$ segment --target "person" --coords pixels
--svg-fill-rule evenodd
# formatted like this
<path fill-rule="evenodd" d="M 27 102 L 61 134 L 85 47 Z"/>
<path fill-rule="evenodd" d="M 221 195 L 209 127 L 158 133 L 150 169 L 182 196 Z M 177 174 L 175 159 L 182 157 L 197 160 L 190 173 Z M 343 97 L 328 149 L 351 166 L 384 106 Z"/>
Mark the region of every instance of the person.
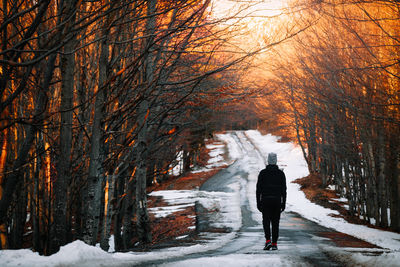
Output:
<path fill-rule="evenodd" d="M 264 250 L 278 250 L 277 244 L 279 233 L 279 227 L 280 213 L 285 210 L 287 192 L 286 194 L 286 178 L 284 172 L 277 167 L 277 153 L 269 153 L 267 160 L 268 164 L 265 169 L 261 170 L 258 176 L 258 179 L 256 187 L 257 208 L 262 214 L 264 231 L 266 240 Z M 271 231 L 270 227 L 272 223 L 272 242 L 271 239 Z"/>

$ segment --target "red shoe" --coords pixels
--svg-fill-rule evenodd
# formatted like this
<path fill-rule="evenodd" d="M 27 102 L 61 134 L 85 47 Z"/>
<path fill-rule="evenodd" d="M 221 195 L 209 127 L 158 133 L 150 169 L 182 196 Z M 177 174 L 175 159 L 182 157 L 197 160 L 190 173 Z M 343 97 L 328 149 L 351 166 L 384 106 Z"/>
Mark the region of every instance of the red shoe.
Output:
<path fill-rule="evenodd" d="M 273 251 L 274 250 L 275 250 L 279 249 L 277 247 L 277 243 L 272 243 L 271 247 Z"/>

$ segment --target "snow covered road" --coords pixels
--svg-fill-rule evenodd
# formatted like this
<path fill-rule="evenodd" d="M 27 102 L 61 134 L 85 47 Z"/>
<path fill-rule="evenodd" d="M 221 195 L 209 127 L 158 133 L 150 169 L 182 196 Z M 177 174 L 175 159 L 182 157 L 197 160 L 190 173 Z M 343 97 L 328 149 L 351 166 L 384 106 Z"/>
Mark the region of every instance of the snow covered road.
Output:
<path fill-rule="evenodd" d="M 282 213 L 280 237 L 278 244 L 279 251 L 264 251 L 263 246 L 265 241 L 259 212 L 255 210 L 255 185 L 258 173 L 265 165 L 265 157 L 262 152 L 247 135 L 245 132 L 234 132 L 220 137 L 227 142 L 231 156 L 236 161 L 232 165 L 207 181 L 200 189 L 204 191 L 215 192 L 231 192 L 233 188 L 237 188 L 240 206 L 237 212 L 241 212 L 241 226 L 232 240 L 220 248 L 213 250 L 155 262 L 147 263 L 146 266 L 221 266 L 227 264 L 231 266 L 294 266 L 340 266 L 326 255 L 320 247 L 335 245 L 328 239 L 319 237 L 318 233 L 332 231 L 300 217 L 294 213 Z M 282 147 L 278 153 L 284 156 Z M 202 220 L 209 220 L 209 218 L 202 218 Z M 282 158 L 279 162 L 285 162 Z M 298 175 L 304 175 L 300 171 Z M 293 179 L 298 177 L 290 177 Z"/>

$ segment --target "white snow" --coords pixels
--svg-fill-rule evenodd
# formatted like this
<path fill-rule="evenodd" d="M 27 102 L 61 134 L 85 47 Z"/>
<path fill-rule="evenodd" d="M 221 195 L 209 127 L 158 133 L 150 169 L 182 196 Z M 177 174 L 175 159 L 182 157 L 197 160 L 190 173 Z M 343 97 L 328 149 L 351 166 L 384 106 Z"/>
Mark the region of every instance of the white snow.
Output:
<path fill-rule="evenodd" d="M 59 252 L 50 256 L 40 256 L 39 254 L 28 249 L 12 250 L 4 250 L 0 251 L 0 260 L 1 266 L 25 266 L 30 267 L 63 266 L 130 266 L 151 260 L 160 260 L 192 253 L 216 249 L 230 241 L 234 236 L 234 232 L 226 234 L 211 234 L 207 237 L 212 239 L 208 243 L 184 247 L 172 248 L 149 252 L 108 253 L 94 246 L 90 246 L 79 240 L 77 240 L 62 247 Z"/>
<path fill-rule="evenodd" d="M 10 250 L 0 251 L 1 266 L 53 266 L 62 264 L 65 265 L 71 265 L 82 262 L 83 263 L 90 261 L 97 260 L 101 261 L 110 258 L 110 253 L 105 252 L 99 248 L 93 246 L 89 246 L 79 240 L 77 240 L 67 245 L 62 247 L 61 247 L 59 252 L 53 255 L 47 257 L 41 256 L 39 254 L 28 249 L 14 250 Z"/>
<path fill-rule="evenodd" d="M 165 217 L 179 211 L 185 210 L 187 208 L 194 205 L 190 204 L 176 205 L 172 205 L 161 207 L 148 208 L 148 210 L 149 212 L 154 214 L 156 218 Z"/>
<path fill-rule="evenodd" d="M 160 196 L 171 206 L 160 208 L 156 208 L 148 209 L 157 217 L 166 216 L 184 208 L 195 205 L 196 202 L 200 203 L 205 209 L 219 211 L 212 214 L 212 226 L 224 228 L 230 228 L 236 231 L 241 227 L 241 214 L 239 202 L 240 200 L 237 189 L 233 192 L 210 192 L 195 190 L 161 190 L 150 193 L 151 196 Z M 235 189 L 236 187 L 234 182 L 231 188 Z"/>
<path fill-rule="evenodd" d="M 348 202 L 348 199 L 344 197 L 340 197 L 342 198 L 333 198 L 333 200 L 340 202 Z"/>
<path fill-rule="evenodd" d="M 286 175 L 288 188 L 287 193 L 287 211 L 292 211 L 298 213 L 305 218 L 324 226 L 361 239 L 386 249 L 390 250 L 390 253 L 386 253 L 379 256 L 367 256 L 355 253 L 352 256 L 353 260 L 372 258 L 375 263 L 381 262 L 381 266 L 392 266 L 391 263 L 394 262 L 399 266 L 400 248 L 400 234 L 371 228 L 363 225 L 358 225 L 349 223 L 342 218 L 332 217 L 331 214 L 338 214 L 337 211 L 322 207 L 313 203 L 308 200 L 300 189 L 300 185 L 296 183 L 291 183 L 296 179 L 308 175 L 308 170 L 304 159 L 301 154 L 301 149 L 290 143 L 278 143 L 276 137 L 269 135 L 262 135 L 257 131 L 247 131 L 246 134 L 261 152 L 262 156 L 266 158 L 269 152 L 274 152 L 278 154 L 278 165 L 282 166 Z M 341 201 L 348 201 L 345 199 L 338 199 Z M 254 204 L 251 208 L 255 209 Z"/>
<path fill-rule="evenodd" d="M 400 253 L 386 250 L 385 249 L 349 248 L 326 247 L 323 248 L 326 253 L 341 262 L 346 264 L 346 266 L 358 266 L 373 267 L 377 266 L 394 267 L 398 267 L 400 264 Z"/>
<path fill-rule="evenodd" d="M 329 185 L 328 184 L 327 189 L 331 190 L 335 190 L 335 186 L 333 185 Z"/>
<path fill-rule="evenodd" d="M 104 252 L 98 247 L 88 245 L 78 240 L 64 246 L 56 254 L 46 257 L 27 249 L 0 251 L 0 266 L 112 266 L 132 266 L 151 260 L 161 260 L 192 253 L 203 252 L 221 247 L 234 238 L 241 225 L 240 205 L 243 205 L 240 195 L 247 194 L 249 200 L 255 199 L 255 186 L 258 173 L 265 165 L 266 158 L 269 152 L 274 152 L 278 154 L 278 164 L 285 172 L 288 186 L 287 211 L 292 211 L 298 213 L 306 218 L 322 225 L 359 238 L 379 246 L 385 249 L 356 249 L 325 247 L 324 249 L 338 259 L 353 265 L 378 266 L 398 266 L 400 261 L 400 234 L 369 228 L 365 226 L 350 224 L 343 219 L 329 216 L 338 212 L 324 208 L 313 203 L 306 199 L 298 184 L 291 182 L 296 179 L 308 175 L 308 170 L 300 148 L 291 143 L 279 143 L 279 138 L 271 135 L 262 135 L 259 131 L 252 130 L 243 132 L 231 132 L 217 135 L 218 139 L 226 143 L 230 159 L 234 161 L 241 159 L 241 168 L 249 173 L 247 188 L 243 191 L 243 179 L 232 177 L 234 181 L 231 185 L 232 192 L 228 193 L 218 192 L 207 192 L 196 190 L 169 190 L 153 192 L 152 195 L 160 196 L 168 203 L 169 207 L 154 208 L 149 210 L 157 216 L 166 216 L 178 210 L 193 206 L 197 201 L 207 208 L 217 210 L 213 219 L 213 225 L 217 227 L 233 228 L 231 233 L 209 233 L 200 235 L 206 240 L 200 244 L 186 247 L 176 247 L 141 253 L 137 252 L 119 253 Z M 266 259 L 271 266 L 293 265 L 302 266 L 299 262 L 279 257 L 279 254 L 260 254 L 256 256 L 249 254 L 225 255 L 224 256 L 189 259 L 183 262 L 166 264 L 163 266 L 265 266 Z M 220 144 L 208 145 L 211 158 L 206 169 L 196 171 L 203 171 L 214 167 L 232 163 L 223 161 L 222 156 L 225 148 Z M 261 223 L 261 215 L 256 210 L 255 201 L 249 201 L 250 208 L 253 212 L 253 218 Z M 254 153 L 247 156 L 244 152 L 243 146 L 251 147 Z M 246 136 L 251 142 L 237 142 L 238 138 L 245 141 Z M 114 251 L 112 246 L 109 251 Z"/>
<path fill-rule="evenodd" d="M 179 163 L 175 165 L 172 170 L 170 170 L 169 174 L 176 176 L 178 176 L 182 173 L 183 167 L 183 151 L 180 151 L 177 155 L 176 161 Z"/>
<path fill-rule="evenodd" d="M 255 255 L 247 254 L 238 254 L 234 255 L 230 254 L 225 256 L 205 257 L 187 260 L 179 262 L 175 262 L 159 265 L 165 267 L 183 267 L 192 266 L 190 267 L 217 266 L 221 267 L 224 266 L 240 266 L 248 267 L 281 266 L 310 266 L 305 263 L 300 263 L 291 258 L 280 257 L 279 255 L 265 254 L 259 254 Z"/>
<path fill-rule="evenodd" d="M 224 144 L 220 142 L 214 142 L 216 143 L 208 144 L 207 143 L 206 148 L 210 150 L 209 154 L 210 158 L 208 161 L 206 166 L 201 168 L 196 169 L 192 171 L 194 173 L 211 171 L 215 168 L 224 167 L 222 166 L 227 166 L 229 163 L 225 161 L 223 156 L 224 152 L 225 144 Z"/>

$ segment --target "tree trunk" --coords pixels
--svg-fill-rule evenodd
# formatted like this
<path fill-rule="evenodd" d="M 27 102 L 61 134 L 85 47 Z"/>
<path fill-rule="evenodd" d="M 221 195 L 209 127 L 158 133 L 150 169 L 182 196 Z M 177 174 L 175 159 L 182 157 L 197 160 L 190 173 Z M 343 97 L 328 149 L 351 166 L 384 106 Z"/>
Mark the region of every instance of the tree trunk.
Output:
<path fill-rule="evenodd" d="M 36 162 L 33 185 L 33 190 L 31 200 L 32 227 L 33 232 L 33 236 L 32 240 L 33 250 L 39 252 L 39 254 L 42 254 L 42 249 L 40 241 L 40 196 L 39 192 L 40 192 L 39 186 L 40 180 L 40 171 L 42 164 L 42 158 L 37 156 L 37 162 Z M 40 131 L 37 136 L 36 143 L 36 150 L 39 155 L 44 154 L 44 149 L 43 136 Z"/>
<path fill-rule="evenodd" d="M 308 168 L 310 173 L 312 173 L 312 169 L 311 166 L 310 161 L 307 154 L 302 141 L 301 138 L 300 131 L 299 127 L 300 128 L 297 115 L 296 110 L 294 110 L 295 123 L 296 133 L 297 140 L 299 144 L 302 151 L 303 156 L 307 163 Z"/>
<path fill-rule="evenodd" d="M 388 227 L 388 215 L 387 211 L 388 205 L 387 206 L 388 201 L 386 191 L 387 191 L 386 184 L 386 179 L 385 170 L 386 166 L 385 146 L 384 133 L 383 131 L 378 133 L 378 172 L 377 176 L 378 182 L 379 200 L 381 213 L 380 226 L 385 228 Z"/>
<path fill-rule="evenodd" d="M 61 67 L 60 65 L 62 79 L 61 84 L 61 93 L 60 114 L 61 118 L 60 131 L 60 151 L 57 164 L 57 172 L 58 176 L 54 183 L 55 202 L 54 203 L 54 232 L 51 247 L 51 253 L 54 253 L 58 251 L 60 246 L 66 244 L 67 232 L 67 220 L 66 216 L 67 210 L 67 194 L 69 183 L 69 179 L 71 176 L 70 168 L 72 140 L 72 127 L 73 113 L 72 109 L 73 105 L 74 87 L 75 53 L 73 52 L 75 45 L 75 37 L 64 46 L 64 54 L 61 58 Z M 75 11 L 71 3 L 68 14 Z M 75 20 L 73 15 L 72 23 Z"/>
<path fill-rule="evenodd" d="M 182 158 L 183 162 L 183 173 L 186 173 L 190 171 L 191 162 L 191 158 L 190 147 L 189 149 L 187 145 L 184 145 Z"/>
<path fill-rule="evenodd" d="M 391 171 L 389 176 L 390 178 L 390 192 L 391 196 L 390 215 L 390 227 L 392 230 L 400 232 L 400 195 L 399 197 L 400 191 L 400 153 L 398 137 L 394 131 L 390 139 L 390 150 L 391 160 L 390 169 Z"/>
<path fill-rule="evenodd" d="M 3 190 L 3 185 L 4 175 L 6 171 L 5 165 L 7 160 L 9 139 L 9 131 L 10 130 L 6 129 L 0 134 L 1 139 L 0 140 L 0 145 L 1 149 L 0 154 L 0 199 L 2 198 Z M 6 225 L 4 224 L 0 226 L 0 249 L 4 249 L 8 247 Z M 6 113 L 8 112 L 2 112 L 4 113 L 0 115 L 2 120 L 6 119 L 4 117 L 10 115 Z"/>
<path fill-rule="evenodd" d="M 115 198 L 119 201 L 116 204 L 115 212 L 114 217 L 114 246 L 116 251 L 122 251 L 124 248 L 123 239 L 122 241 L 121 231 L 122 221 L 124 217 L 124 206 L 123 202 L 124 202 L 127 196 L 123 197 L 124 193 L 126 172 L 124 171 L 118 175 L 116 181 L 117 185 L 114 194 Z"/>
<path fill-rule="evenodd" d="M 84 67 L 77 69 L 77 90 L 76 88 L 77 94 L 78 113 L 76 116 L 80 128 L 73 143 L 73 150 L 76 154 L 74 155 L 79 158 L 83 157 L 87 154 L 89 143 L 84 141 L 90 139 L 87 134 L 87 126 L 89 123 L 91 110 L 86 110 L 85 104 L 90 98 L 89 91 L 85 82 L 87 78 L 87 70 L 85 64 L 87 64 L 86 58 L 84 58 L 82 51 L 80 51 L 77 64 Z M 75 200 L 77 213 L 75 220 L 75 237 L 82 240 L 85 223 L 85 199 L 87 195 L 87 184 L 82 181 L 86 171 L 85 165 L 79 167 L 76 171 L 74 176 L 76 180 L 75 184 L 81 189 L 75 193 L 79 196 Z M 83 45 L 82 41 L 79 45 Z M 79 151 L 79 153 L 75 152 Z"/>
<path fill-rule="evenodd" d="M 137 232 L 140 243 L 147 243 L 151 242 L 150 222 L 147 209 L 146 177 L 147 177 L 147 147 L 147 114 L 149 110 L 149 104 L 147 100 L 143 100 L 139 108 L 139 122 L 141 122 L 141 130 L 139 131 L 137 149 L 137 155 L 136 159 L 137 167 L 135 175 L 136 177 L 136 214 L 137 220 L 136 224 L 137 228 Z"/>
<path fill-rule="evenodd" d="M 344 168 L 345 180 L 346 196 L 348 200 L 349 204 L 349 210 L 351 215 L 354 215 L 355 211 L 355 206 L 356 192 L 358 192 L 359 191 L 355 188 L 354 187 L 354 183 L 352 183 L 354 179 L 354 175 L 352 179 L 350 177 L 349 170 L 349 166 L 348 159 L 345 159 Z M 353 188 L 352 190 L 352 186 L 353 184 Z"/>
<path fill-rule="evenodd" d="M 10 229 L 11 229 L 10 234 L 11 238 L 9 244 L 10 244 L 10 248 L 15 249 L 21 248 L 23 244 L 23 238 L 26 219 L 27 213 L 27 192 L 25 187 L 24 189 L 24 183 L 18 183 L 18 189 L 16 193 L 15 202 L 15 206 L 13 212 L 13 217 Z M 24 176 L 30 171 L 27 169 Z"/>
<path fill-rule="evenodd" d="M 83 238 L 86 243 L 91 245 L 95 245 L 97 238 L 101 205 L 100 201 L 101 197 L 101 191 L 102 181 L 104 177 L 102 165 L 104 158 L 104 127 L 103 123 L 105 104 L 106 85 L 108 58 L 109 50 L 108 45 L 107 34 L 104 34 L 100 46 L 99 73 L 99 80 L 97 93 L 95 103 L 95 107 L 92 131 L 90 154 L 89 173 L 88 177 L 87 196 L 86 200 L 87 204 L 85 227 L 85 232 Z"/>
<path fill-rule="evenodd" d="M 369 160 L 370 170 L 368 179 L 369 183 L 369 191 L 369 197 L 371 201 L 371 206 L 372 213 L 371 215 L 375 218 L 376 222 L 376 226 L 380 224 L 380 218 L 379 207 L 378 196 L 376 180 L 375 178 L 376 174 L 376 168 L 375 159 L 373 151 L 372 145 L 369 141 L 368 146 Z"/>
<path fill-rule="evenodd" d="M 104 220 L 101 239 L 100 243 L 100 247 L 105 251 L 109 251 L 109 240 L 110 236 L 111 220 L 113 213 L 112 200 L 114 196 L 114 185 L 115 175 L 108 175 L 107 178 L 105 190 L 105 201 L 104 216 Z"/>
<path fill-rule="evenodd" d="M 354 172 L 356 177 L 358 177 L 359 189 L 360 190 L 359 195 L 359 200 L 357 204 L 358 206 L 358 214 L 363 216 L 364 221 L 368 221 L 368 218 L 366 208 L 368 206 L 367 201 L 366 187 L 368 186 L 367 183 L 368 183 L 366 179 L 365 178 L 365 171 L 363 176 L 361 163 L 359 160 L 357 160 L 354 167 Z"/>
<path fill-rule="evenodd" d="M 126 193 L 125 198 L 123 204 L 123 219 L 122 242 L 122 248 L 125 250 L 129 249 L 133 247 L 132 241 L 134 229 L 133 228 L 132 221 L 134 217 L 135 213 L 134 193 L 136 187 L 134 179 L 135 178 L 136 168 L 126 182 Z"/>
<path fill-rule="evenodd" d="M 397 216 L 396 218 L 397 224 L 394 224 L 396 230 L 400 232 L 400 152 L 398 148 L 397 151 L 397 157 L 396 162 L 397 160 L 397 166 L 395 175 L 393 176 L 394 182 L 395 184 L 397 181 L 397 192 L 395 200 L 394 199 L 395 204 L 394 208 L 398 207 L 397 208 Z"/>
<path fill-rule="evenodd" d="M 138 114 L 139 130 L 137 142 L 136 173 L 136 215 L 137 219 L 136 224 L 139 243 L 144 244 L 151 242 L 150 222 L 147 207 L 146 179 L 147 177 L 148 143 L 147 139 L 148 133 L 148 118 L 150 111 L 150 102 L 146 99 L 147 95 L 145 91 L 144 98 L 145 98 L 140 104 Z M 148 19 L 146 25 L 146 32 L 149 37 L 145 41 L 146 57 L 144 61 L 145 68 L 144 79 L 147 86 L 146 90 L 150 92 L 154 81 L 154 56 L 150 49 L 153 45 L 156 25 L 156 8 L 157 0 L 149 0 L 147 3 L 147 11 Z"/>
<path fill-rule="evenodd" d="M 307 107 L 307 109 L 309 118 L 308 129 L 309 133 L 308 140 L 307 145 L 308 143 L 308 155 L 310 159 L 311 167 L 312 171 L 314 172 L 318 172 L 317 164 L 316 143 L 316 131 L 315 122 L 316 118 L 314 110 L 314 109 L 311 105 Z"/>
<path fill-rule="evenodd" d="M 49 88 L 55 66 L 56 55 L 52 54 L 49 58 L 43 82 L 41 87 L 38 91 L 38 97 L 35 105 L 34 118 L 33 122 L 25 127 L 26 131 L 25 139 L 18 152 L 18 155 L 14 163 L 11 174 L 7 176 L 3 184 L 3 192 L 2 197 L 0 200 L 0 229 L 6 229 L 5 225 L 7 218 L 7 212 L 17 186 L 18 182 L 21 182 L 22 172 L 23 167 L 26 163 L 29 152 L 34 140 L 35 135 L 38 129 L 36 125 L 43 120 L 46 108 L 45 106 L 47 97 L 46 94 Z"/>

